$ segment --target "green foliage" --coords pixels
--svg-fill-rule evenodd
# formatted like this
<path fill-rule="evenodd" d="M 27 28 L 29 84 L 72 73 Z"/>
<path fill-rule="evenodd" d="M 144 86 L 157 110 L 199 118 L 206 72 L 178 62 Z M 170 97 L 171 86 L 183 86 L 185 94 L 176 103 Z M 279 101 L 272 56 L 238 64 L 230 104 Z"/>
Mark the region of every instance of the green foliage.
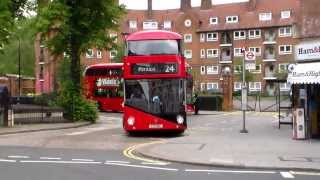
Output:
<path fill-rule="evenodd" d="M 116 57 L 111 61 L 118 63 L 119 63 L 123 62 L 123 58 L 125 53 L 125 49 L 124 51 L 125 48 L 123 44 L 118 45 L 116 48 L 115 48 L 117 52 L 117 53 Z"/>
<path fill-rule="evenodd" d="M 58 95 L 58 93 L 57 92 L 54 92 L 50 93 L 46 93 L 36 96 L 35 95 L 34 103 L 38 105 L 43 105 L 52 107 L 57 106 L 57 100 L 56 102 Z"/>

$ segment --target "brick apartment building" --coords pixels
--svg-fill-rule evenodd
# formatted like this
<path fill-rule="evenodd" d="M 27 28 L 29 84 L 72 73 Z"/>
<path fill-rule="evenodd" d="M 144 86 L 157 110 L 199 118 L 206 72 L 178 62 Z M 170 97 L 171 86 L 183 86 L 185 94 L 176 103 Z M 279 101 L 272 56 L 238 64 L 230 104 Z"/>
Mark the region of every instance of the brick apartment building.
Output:
<path fill-rule="evenodd" d="M 256 58 L 256 70 L 250 70 L 252 79 L 249 83 L 249 90 L 253 92 L 260 91 L 273 96 L 275 90 L 275 86 L 273 82 L 267 80 L 273 80 L 285 77 L 287 69 L 287 65 L 294 62 L 294 45 L 298 43 L 298 37 L 297 24 L 299 20 L 300 0 L 250 0 L 247 2 L 227 4 L 212 5 L 211 0 L 201 0 L 201 7 L 191 7 L 191 0 L 181 0 L 180 8 L 167 10 L 152 10 L 152 0 L 148 0 L 148 10 L 127 10 L 127 14 L 124 16 L 119 32 L 109 35 L 116 36 L 119 43 L 123 41 L 125 35 L 142 30 L 147 30 L 160 29 L 174 31 L 180 33 L 183 37 L 184 54 L 188 62 L 192 68 L 194 79 L 194 87 L 196 91 L 221 91 L 221 71 L 226 67 L 231 67 L 233 74 L 234 90 L 241 90 L 240 75 L 242 68 L 241 64 L 243 56 L 242 48 L 255 52 Z M 37 61 L 36 62 L 36 91 L 40 92 L 42 86 L 42 92 L 49 92 L 57 88 L 54 76 L 57 67 L 57 63 L 61 57 L 53 57 L 41 46 L 38 38 L 35 44 Z M 112 58 L 116 55 L 115 51 L 108 52 L 95 49 L 89 49 L 82 59 L 82 64 L 86 65 L 112 62 Z M 281 91 L 287 91 L 289 87 L 287 84 L 280 84 Z"/>

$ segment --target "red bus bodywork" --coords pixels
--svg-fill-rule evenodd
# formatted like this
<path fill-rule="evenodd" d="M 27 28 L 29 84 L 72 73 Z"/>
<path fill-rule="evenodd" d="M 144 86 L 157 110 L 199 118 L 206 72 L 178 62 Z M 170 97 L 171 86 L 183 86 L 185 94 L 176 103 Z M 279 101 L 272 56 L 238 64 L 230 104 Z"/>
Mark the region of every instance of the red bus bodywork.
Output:
<path fill-rule="evenodd" d="M 170 55 L 165 54 L 161 55 L 127 55 L 124 59 L 124 71 L 125 93 L 125 98 L 123 120 L 123 127 L 127 132 L 146 131 L 173 131 L 182 132 L 187 128 L 186 117 L 186 111 L 187 109 L 185 99 L 185 87 L 187 75 L 185 65 L 185 58 L 180 54 Z M 165 112 L 157 113 L 152 113 L 142 108 L 137 108 L 129 104 L 129 94 L 134 94 L 128 91 L 133 91 L 131 87 L 130 83 L 135 84 L 133 83 L 141 84 L 142 91 L 152 91 L 153 86 L 159 88 L 163 91 L 161 95 L 167 94 L 166 95 L 170 96 L 170 91 L 172 88 L 172 95 L 175 92 L 184 92 L 184 103 L 174 104 L 173 102 L 165 101 L 161 104 L 166 108 Z M 128 36 L 126 40 L 127 42 L 127 47 L 130 41 L 141 41 L 164 40 L 174 40 L 180 43 L 181 37 L 179 34 L 167 31 L 161 31 L 158 30 L 154 31 L 143 31 L 134 33 Z M 149 67 L 164 66 L 168 67 L 173 64 L 176 69 L 174 73 L 164 73 L 160 72 L 150 73 L 135 73 L 134 67 L 138 65 Z M 141 107 L 150 106 L 157 102 L 155 96 L 151 98 L 151 94 L 142 94 L 148 100 L 143 100 L 144 103 L 140 103 Z M 176 115 L 168 106 L 162 104 L 169 104 L 176 109 L 180 109 Z M 180 118 L 183 118 L 183 123 L 178 123 Z M 162 83 L 168 86 L 161 86 Z M 182 93 L 178 95 L 182 98 Z M 176 89 L 178 85 L 180 89 Z"/>
<path fill-rule="evenodd" d="M 97 64 L 87 67 L 84 73 L 84 77 L 83 84 L 84 94 L 87 99 L 93 100 L 97 102 L 100 110 L 103 111 L 114 111 L 123 112 L 123 93 L 121 93 L 122 89 L 123 75 L 123 63 L 100 63 L 102 64 Z"/>

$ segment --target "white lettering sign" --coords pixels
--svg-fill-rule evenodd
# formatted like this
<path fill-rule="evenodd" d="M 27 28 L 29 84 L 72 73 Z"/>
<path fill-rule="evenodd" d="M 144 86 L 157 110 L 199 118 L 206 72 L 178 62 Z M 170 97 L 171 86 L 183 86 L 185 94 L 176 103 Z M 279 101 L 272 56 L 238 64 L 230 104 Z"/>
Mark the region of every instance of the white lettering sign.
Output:
<path fill-rule="evenodd" d="M 99 78 L 98 80 L 97 78 L 96 85 L 97 87 L 108 86 L 119 86 L 120 82 L 119 79 L 113 79 L 103 78 Z"/>

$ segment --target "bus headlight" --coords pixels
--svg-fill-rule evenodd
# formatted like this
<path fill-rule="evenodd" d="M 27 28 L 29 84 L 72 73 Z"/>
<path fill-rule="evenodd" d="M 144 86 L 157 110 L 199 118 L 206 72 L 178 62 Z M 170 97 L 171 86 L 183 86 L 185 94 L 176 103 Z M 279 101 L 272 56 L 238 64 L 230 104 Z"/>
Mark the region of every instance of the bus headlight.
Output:
<path fill-rule="evenodd" d="M 127 121 L 128 125 L 132 125 L 130 126 L 134 125 L 135 121 L 135 118 L 131 116 L 127 119 Z"/>
<path fill-rule="evenodd" d="M 178 124 L 183 124 L 184 123 L 184 119 L 183 116 L 179 115 L 178 114 L 176 119 Z"/>

